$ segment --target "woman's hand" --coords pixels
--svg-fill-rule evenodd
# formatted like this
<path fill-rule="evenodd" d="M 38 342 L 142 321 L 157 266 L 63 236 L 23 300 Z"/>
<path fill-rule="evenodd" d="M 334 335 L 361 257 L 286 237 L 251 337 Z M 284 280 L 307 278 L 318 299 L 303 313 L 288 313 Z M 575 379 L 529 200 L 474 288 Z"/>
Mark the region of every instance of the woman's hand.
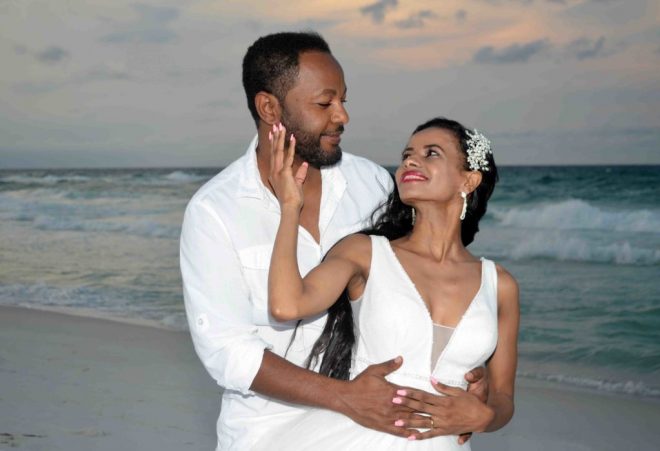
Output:
<path fill-rule="evenodd" d="M 410 439 L 425 439 L 441 435 L 460 435 L 469 432 L 483 432 L 493 419 L 494 415 L 493 409 L 480 400 L 476 396 L 458 388 L 448 386 L 432 380 L 434 388 L 444 396 L 439 396 L 417 390 L 402 390 L 394 403 L 410 408 L 418 413 L 397 421 L 396 425 L 409 429 L 429 429 L 424 432 L 412 432 Z M 466 437 L 460 437 L 459 441 L 464 444 Z"/>
<path fill-rule="evenodd" d="M 268 180 L 280 204 L 281 208 L 290 207 L 299 210 L 303 207 L 303 186 L 307 173 L 308 164 L 304 162 L 299 166 L 294 176 L 293 167 L 295 152 L 295 137 L 291 134 L 287 150 L 285 152 L 285 141 L 286 129 L 281 123 L 273 126 L 273 130 L 269 132 L 269 137 L 271 148 L 270 171 Z"/>

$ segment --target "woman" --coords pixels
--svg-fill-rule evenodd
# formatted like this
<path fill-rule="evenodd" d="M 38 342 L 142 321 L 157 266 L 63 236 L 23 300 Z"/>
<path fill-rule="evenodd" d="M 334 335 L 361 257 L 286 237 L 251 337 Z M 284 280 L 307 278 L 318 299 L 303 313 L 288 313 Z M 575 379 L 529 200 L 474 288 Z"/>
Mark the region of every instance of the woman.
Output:
<path fill-rule="evenodd" d="M 372 230 L 343 238 L 327 255 L 323 262 L 302 279 L 298 270 L 296 252 L 299 215 L 302 207 L 302 189 L 307 167 L 304 162 L 293 175 L 295 136 L 285 152 L 285 131 L 280 127 L 272 133 L 272 163 L 270 180 L 281 207 L 281 220 L 272 255 L 269 279 L 269 309 L 277 320 L 299 319 L 329 310 L 328 325 L 313 350 L 310 364 L 322 355 L 321 372 L 341 379 L 356 375 L 369 365 L 399 354 L 403 356 L 403 366 L 387 378 L 393 383 L 441 393 L 470 403 L 463 374 L 476 366 L 488 364 L 490 423 L 483 425 L 482 431 L 494 431 L 504 426 L 512 418 L 519 315 L 517 283 L 509 273 L 489 260 L 476 258 L 464 247 L 472 242 L 497 179 L 497 172 L 488 140 L 482 135 L 448 119 L 436 118 L 417 127 L 402 154 L 402 160 L 395 174 L 396 187 Z M 423 449 L 444 450 L 469 449 L 469 444 L 460 445 L 456 435 L 442 436 L 423 441 L 413 441 L 429 434 L 424 431 L 434 427 L 434 415 L 398 419 L 395 424 L 410 429 L 409 441 L 365 428 L 336 413 L 322 410 L 311 410 L 309 414 L 261 441 L 263 449 Z M 405 389 L 392 402 L 405 404 Z M 355 336 L 351 317 L 355 318 Z"/>

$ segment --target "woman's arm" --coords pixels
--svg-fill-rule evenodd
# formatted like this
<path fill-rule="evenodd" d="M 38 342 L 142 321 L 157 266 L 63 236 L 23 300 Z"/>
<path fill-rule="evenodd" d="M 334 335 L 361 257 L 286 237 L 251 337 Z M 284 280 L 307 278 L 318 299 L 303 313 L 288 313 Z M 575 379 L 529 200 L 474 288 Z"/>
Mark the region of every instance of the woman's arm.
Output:
<path fill-rule="evenodd" d="M 506 425 L 513 416 L 514 408 L 514 389 L 517 361 L 517 344 L 519 325 L 519 291 L 517 282 L 506 270 L 498 266 L 498 342 L 496 350 L 488 364 L 489 384 L 489 391 L 488 404 L 494 411 L 494 417 L 484 430 L 488 432 L 496 431 Z"/>
<path fill-rule="evenodd" d="M 294 176 L 292 167 L 295 153 L 295 137 L 291 136 L 287 151 L 284 150 L 285 129 L 281 126 L 272 132 L 271 145 L 271 168 L 269 180 L 280 203 L 281 217 L 272 253 L 269 274 L 268 300 L 270 313 L 276 319 L 282 321 L 298 319 L 320 313 L 326 310 L 334 303 L 351 280 L 357 275 L 361 274 L 361 267 L 357 262 L 363 258 L 365 244 L 369 246 L 368 238 L 363 236 L 352 236 L 343 240 L 332 249 L 322 263 L 314 269 L 303 279 L 300 274 L 297 258 L 298 229 L 303 201 L 303 185 L 307 170 L 306 163 L 302 163 Z"/>

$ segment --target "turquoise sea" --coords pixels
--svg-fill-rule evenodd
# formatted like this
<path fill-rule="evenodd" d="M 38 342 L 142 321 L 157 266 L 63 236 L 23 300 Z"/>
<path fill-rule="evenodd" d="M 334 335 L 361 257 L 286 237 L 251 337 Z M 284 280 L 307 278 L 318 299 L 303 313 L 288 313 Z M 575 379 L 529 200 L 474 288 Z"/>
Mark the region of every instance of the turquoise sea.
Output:
<path fill-rule="evenodd" d="M 660 166 L 634 167 L 501 167 L 501 179 L 471 251 L 486 256 L 505 266 L 518 279 L 521 289 L 520 377 L 547 380 L 572 387 L 660 398 Z M 95 170 L 0 170 L 0 304 L 62 310 L 79 314 L 142 321 L 167 328 L 186 329 L 178 264 L 178 239 L 184 206 L 197 188 L 216 173 L 217 169 L 103 169 Z"/>

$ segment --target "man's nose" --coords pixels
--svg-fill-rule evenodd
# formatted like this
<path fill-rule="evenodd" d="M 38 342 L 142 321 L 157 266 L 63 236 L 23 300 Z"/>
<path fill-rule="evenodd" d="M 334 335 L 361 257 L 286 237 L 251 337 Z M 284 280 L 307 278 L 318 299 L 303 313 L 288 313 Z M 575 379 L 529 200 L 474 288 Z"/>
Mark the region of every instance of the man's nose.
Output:
<path fill-rule="evenodd" d="M 345 108 L 343 103 L 340 103 L 333 113 L 331 120 L 335 123 L 340 124 L 347 124 L 350 119 L 347 111 Z"/>

